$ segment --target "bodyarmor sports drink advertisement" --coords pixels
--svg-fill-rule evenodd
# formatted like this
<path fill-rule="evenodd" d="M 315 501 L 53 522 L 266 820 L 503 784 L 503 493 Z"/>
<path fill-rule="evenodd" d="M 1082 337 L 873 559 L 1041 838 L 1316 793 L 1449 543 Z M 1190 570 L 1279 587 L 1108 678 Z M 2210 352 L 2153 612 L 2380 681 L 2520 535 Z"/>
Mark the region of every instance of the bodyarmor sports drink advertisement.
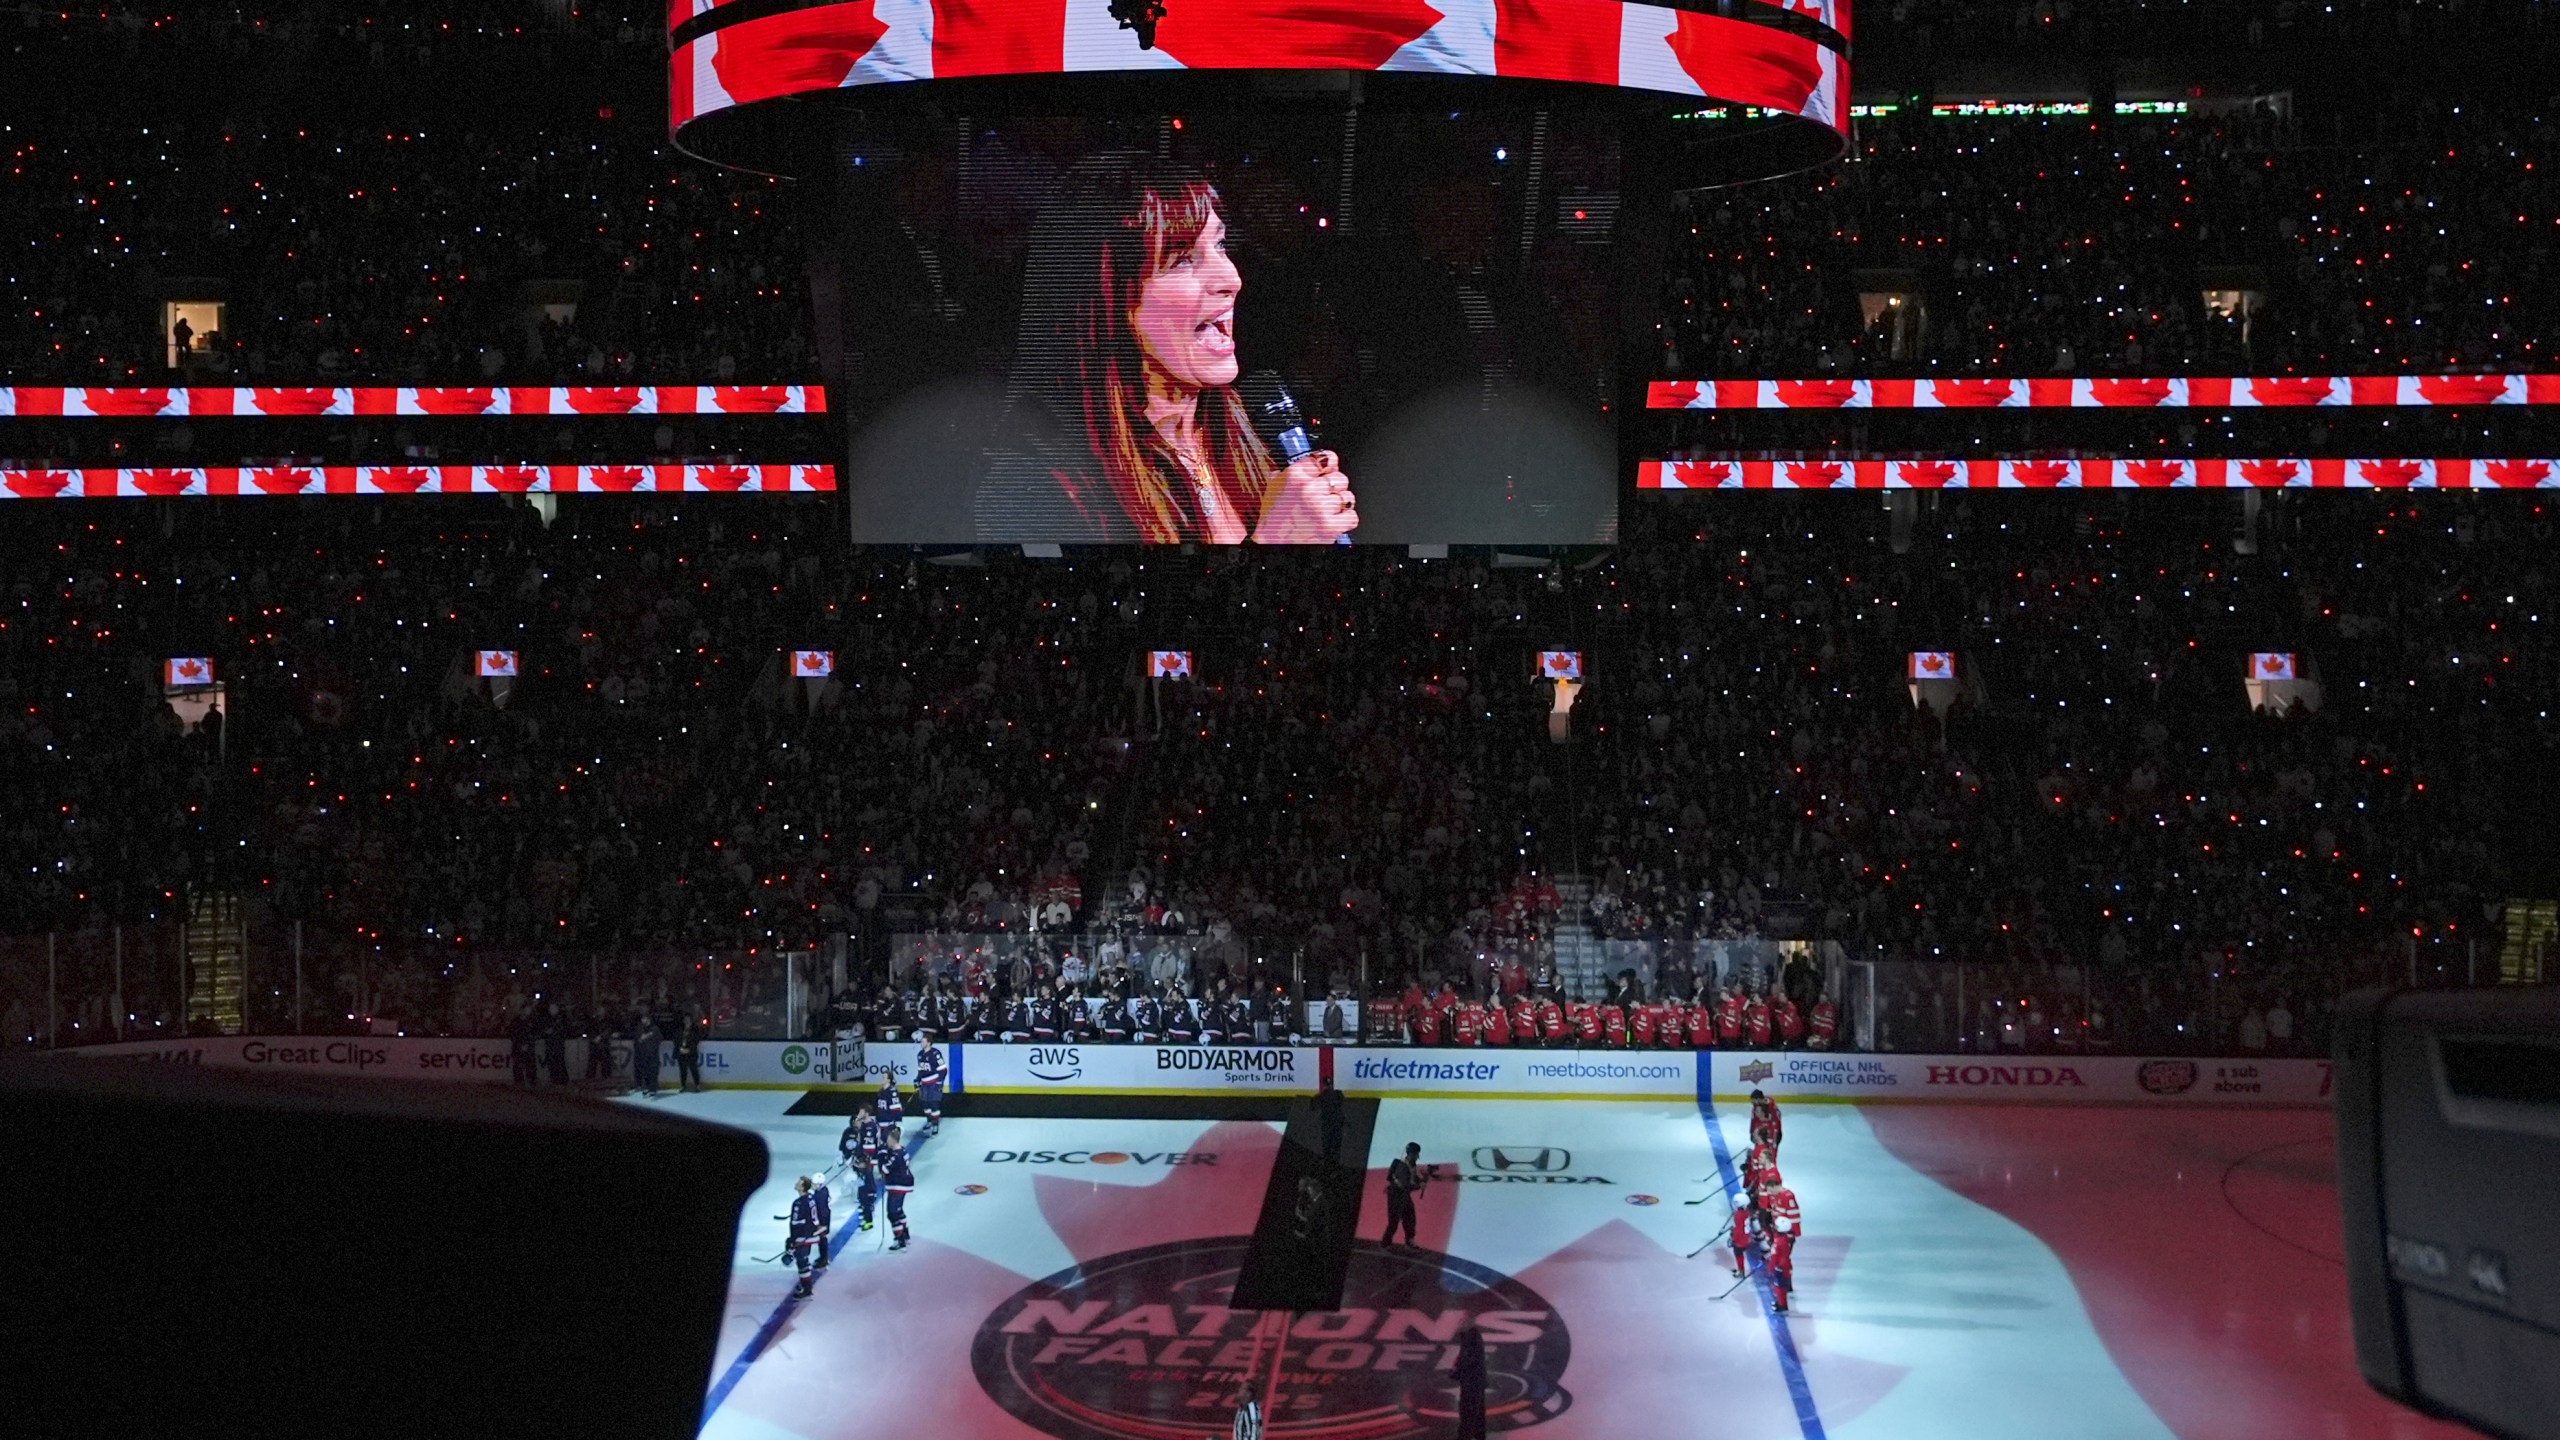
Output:
<path fill-rule="evenodd" d="M 930 140 L 845 156 L 837 215 L 852 539 L 868 543 L 1249 544 L 1608 543 L 1616 527 L 1614 234 L 1619 184 L 1616 122 L 1606 116 L 1512 110 L 1365 113 L 955 121 Z"/>

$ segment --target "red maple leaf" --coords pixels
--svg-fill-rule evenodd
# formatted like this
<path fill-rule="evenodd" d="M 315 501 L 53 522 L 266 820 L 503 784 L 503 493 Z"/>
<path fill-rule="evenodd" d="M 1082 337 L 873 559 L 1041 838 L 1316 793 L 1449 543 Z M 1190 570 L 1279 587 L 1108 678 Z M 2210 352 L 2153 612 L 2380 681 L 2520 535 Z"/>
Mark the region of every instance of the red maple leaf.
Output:
<path fill-rule="evenodd" d="M 2335 387 L 2330 377 L 2259 377 L 2249 380 L 2250 393 L 2260 406 L 2303 406 L 2318 405 L 2330 395 Z"/>
<path fill-rule="evenodd" d="M 2537 488 L 2552 474 L 2551 466 L 2546 460 L 2487 460 L 2482 467 L 2493 484 L 2506 488 Z"/>
<path fill-rule="evenodd" d="M 520 494 L 529 492 L 541 478 L 541 470 L 528 466 L 486 467 L 481 473 L 481 478 L 489 487 L 502 493 Z"/>
<path fill-rule="evenodd" d="M 290 467 L 270 467 L 250 471 L 250 479 L 257 488 L 271 495 L 296 494 L 307 488 L 317 477 L 313 470 Z"/>
<path fill-rule="evenodd" d="M 1788 477 L 1793 484 L 1800 488 L 1828 488 L 1836 485 L 1845 475 L 1846 467 L 1836 462 L 1791 462 L 1788 467 Z"/>
<path fill-rule="evenodd" d="M 2096 379 L 2091 382 L 2092 395 L 2100 405 L 2112 407 L 2155 407 L 2164 404 L 2171 395 L 2173 387 L 2171 380 L 2159 378 L 2131 378 L 2127 379 Z"/>
<path fill-rule="evenodd" d="M 2483 405 L 2495 403 L 2505 391 L 2508 377 L 2497 375 L 2422 376 L 2418 382 L 2419 391 L 2428 402 L 2438 405 Z"/>
<path fill-rule="evenodd" d="M 421 388 L 414 393 L 420 409 L 431 415 L 473 415 L 483 413 L 495 403 L 495 391 L 491 388 Z"/>
<path fill-rule="evenodd" d="M 425 487 L 433 479 L 432 471 L 423 467 L 385 467 L 368 471 L 366 476 L 378 491 L 396 494 L 411 494 Z"/>
<path fill-rule="evenodd" d="M 2187 475 L 2187 463 L 2177 460 L 2129 461 L 2125 467 L 2126 474 L 2137 486 L 2148 488 L 2166 488 L 2174 486 Z"/>
<path fill-rule="evenodd" d="M 1912 488 L 1936 489 L 1945 487 L 1956 479 L 1962 469 L 1957 462 L 1942 460 L 1904 462 L 1896 468 L 1896 477 Z"/>
<path fill-rule="evenodd" d="M 253 403 L 260 412 L 272 416 L 314 416 L 322 414 L 336 401 L 337 392 L 333 389 L 302 388 L 298 389 L 257 389 L 252 392 Z"/>
<path fill-rule="evenodd" d="M 646 469 L 635 466 L 599 466 L 588 470 L 587 479 L 598 489 L 611 492 L 628 492 L 637 489 L 646 478 Z"/>
<path fill-rule="evenodd" d="M 1051 74 L 1063 70 L 1066 0 L 935 0 L 933 7 L 933 75 L 938 79 L 991 74 Z"/>
<path fill-rule="evenodd" d="M 1684 70 L 1710 97 L 1801 114 L 1823 80 L 1819 48 L 1813 40 L 1765 26 L 1682 10 L 1669 44 Z M 1617 79 L 1613 63 L 1607 82 Z M 1615 37 L 1614 27 L 1604 33 Z"/>
<path fill-rule="evenodd" d="M 170 406 L 173 391 L 163 388 L 110 389 L 86 389 L 83 397 L 92 414 L 110 417 L 146 417 L 160 414 Z"/>
<path fill-rule="evenodd" d="M 1944 653 L 1925 653 L 1918 657 L 1917 668 L 1925 674 L 1941 674 L 1947 669 L 1947 662 Z"/>
<path fill-rule="evenodd" d="M 2060 460 L 2015 461 L 2010 468 L 2011 474 L 2020 484 L 2029 488 L 2056 488 L 2071 478 L 2077 468 L 2072 462 Z"/>
<path fill-rule="evenodd" d="M 1155 30 L 1156 47 L 1192 69 L 1375 69 L 1441 20 L 1441 13 L 1418 0 L 1317 0 L 1182 0 L 1169 8 Z"/>
<path fill-rule="evenodd" d="M 1779 405 L 1789 408 L 1837 408 L 1847 405 L 1855 396 L 1855 382 L 1844 380 L 1782 381 L 1776 382 L 1775 388 Z"/>
<path fill-rule="evenodd" d="M 2361 462 L 2361 477 L 2369 483 L 2379 488 L 2407 488 L 2423 478 L 2428 470 L 2425 462 L 2402 459 L 2369 459 Z"/>
<path fill-rule="evenodd" d="M 744 488 L 754 475 L 750 467 L 733 465 L 723 466 L 700 466 L 695 472 L 695 477 L 704 489 L 717 492 L 733 492 Z"/>
<path fill-rule="evenodd" d="M 874 15 L 874 0 L 850 0 L 844 3 L 771 15 L 731 26 L 713 35 L 712 67 L 723 89 L 737 103 L 749 103 L 782 95 L 838 88 L 889 28 Z"/>
<path fill-rule="evenodd" d="M 2281 487 L 2287 484 L 2297 471 L 2296 462 L 2285 460 L 2246 460 L 2239 467 L 2244 481 L 2250 485 L 2264 488 Z"/>
<path fill-rule="evenodd" d="M 789 386 L 758 386 L 753 387 L 714 387 L 713 395 L 716 407 L 725 413 L 742 414 L 772 414 L 789 402 Z"/>
<path fill-rule="evenodd" d="M 190 681 L 205 678 L 206 667 L 200 659 L 180 659 L 173 667 L 180 679 Z"/>
<path fill-rule="evenodd" d="M 1998 407 L 2012 395 L 2015 382 L 2007 380 L 1959 379 L 1943 379 L 1930 382 L 1933 396 L 1942 407 L 1957 408 Z"/>
<path fill-rule="evenodd" d="M 1683 409 L 1691 407 L 1700 399 L 1706 388 L 1703 383 L 1694 381 L 1656 381 L 1650 386 L 1649 409 Z"/>
<path fill-rule="evenodd" d="M 1731 465 L 1724 462 L 1691 461 L 1675 463 L 1671 468 L 1673 479 L 1684 488 L 1720 488 L 1732 473 Z"/>
<path fill-rule="evenodd" d="M 565 393 L 570 409 L 581 414 L 620 414 L 632 412 L 642 402 L 643 394 L 638 387 L 571 387 Z M 827 11 L 801 13 L 833 13 Z"/>
<path fill-rule="evenodd" d="M 174 497 L 185 493 L 197 483 L 200 477 L 199 472 L 183 469 L 145 469 L 132 472 L 134 486 L 147 495 L 158 497 Z"/>

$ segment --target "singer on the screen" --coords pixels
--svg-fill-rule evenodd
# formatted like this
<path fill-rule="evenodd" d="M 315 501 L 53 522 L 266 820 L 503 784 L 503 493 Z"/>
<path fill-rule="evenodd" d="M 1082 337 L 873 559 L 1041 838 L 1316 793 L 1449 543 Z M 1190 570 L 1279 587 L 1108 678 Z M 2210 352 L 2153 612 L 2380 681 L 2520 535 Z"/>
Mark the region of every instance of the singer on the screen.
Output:
<path fill-rule="evenodd" d="M 1243 279 L 1228 250 L 1225 217 L 1216 191 L 1206 180 L 1141 156 L 1112 153 L 1079 164 L 1030 236 L 1020 343 L 1013 367 L 1011 416 L 977 503 L 980 532 L 987 539 L 1083 542 L 1330 544 L 1359 524 L 1354 496 L 1334 454 L 1319 449 L 1283 466 L 1254 428 L 1252 414 L 1233 388 L 1240 373 L 1234 317 Z"/>

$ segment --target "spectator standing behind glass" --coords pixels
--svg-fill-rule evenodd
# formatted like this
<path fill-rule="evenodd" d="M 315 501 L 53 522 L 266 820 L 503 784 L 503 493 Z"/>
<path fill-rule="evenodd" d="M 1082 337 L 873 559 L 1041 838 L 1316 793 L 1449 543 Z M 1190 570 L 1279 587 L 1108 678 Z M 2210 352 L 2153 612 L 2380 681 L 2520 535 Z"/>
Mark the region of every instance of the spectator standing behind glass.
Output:
<path fill-rule="evenodd" d="M 1255 432 L 1247 407 L 1232 389 L 1239 375 L 1235 316 L 1243 279 L 1228 252 L 1225 208 L 1208 180 L 1144 156 L 1106 153 L 1080 164 L 1036 222 L 1030 241 L 1005 445 L 994 458 L 976 504 L 980 537 L 989 540 L 1242 544 L 1329 544 L 1358 526 L 1355 502 L 1335 454 L 1318 450 L 1281 468 Z"/>

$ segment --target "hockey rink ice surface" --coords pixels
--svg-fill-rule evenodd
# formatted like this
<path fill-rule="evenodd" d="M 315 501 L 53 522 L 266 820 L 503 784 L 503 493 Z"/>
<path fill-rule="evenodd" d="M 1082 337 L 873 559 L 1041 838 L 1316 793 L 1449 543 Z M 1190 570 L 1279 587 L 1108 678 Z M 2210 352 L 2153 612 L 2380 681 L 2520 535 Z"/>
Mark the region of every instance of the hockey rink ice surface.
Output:
<path fill-rule="evenodd" d="M 1280 1138 L 1275 1123 L 954 1118 L 914 1155 L 913 1249 L 884 1254 L 839 1186 L 835 1262 L 810 1301 L 788 1303 L 792 1274 L 776 1263 L 791 1177 L 831 1165 L 840 1118 L 786 1116 L 790 1092 L 735 1091 L 669 1098 L 665 1107 L 758 1130 L 773 1150 L 773 1180 L 748 1203 L 705 1419 L 706 1436 L 1223 1440 L 1241 1374 L 1268 1398 L 1272 1440 L 1414 1440 L 1451 1434 L 1448 1339 L 1471 1320 L 1489 1339 L 1491 1433 L 1557 1440 L 1871 1440 L 2316 1440 L 2469 1435 L 2396 1409 L 2366 1390 L 2352 1364 L 2328 1114 L 2316 1111 L 1790 1104 L 1780 1165 L 1804 1210 L 1794 1315 L 1775 1317 L 1756 1278 L 1736 1288 L 1721 1244 L 1683 1260 L 1730 1215 L 1715 1196 L 1746 1147 L 1742 1104 L 1389 1100 L 1380 1109 L 1365 1216 L 1342 1313 L 1298 1318 L 1283 1336 L 1223 1307 Z M 1383 1166 L 1411 1139 L 1439 1176 L 1420 1197 L 1422 1254 L 1381 1249 Z"/>

